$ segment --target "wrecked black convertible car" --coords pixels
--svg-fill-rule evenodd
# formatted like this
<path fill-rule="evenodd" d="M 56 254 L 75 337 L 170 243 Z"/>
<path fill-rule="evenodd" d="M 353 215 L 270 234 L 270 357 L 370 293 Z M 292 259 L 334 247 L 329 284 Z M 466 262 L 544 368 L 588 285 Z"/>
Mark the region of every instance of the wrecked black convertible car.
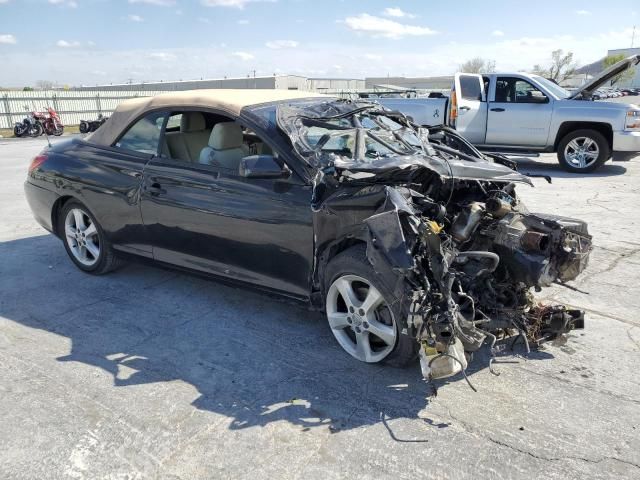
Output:
<path fill-rule="evenodd" d="M 115 269 L 124 257 L 134 255 L 295 298 L 325 311 L 329 325 L 341 348 L 360 361 L 403 365 L 420 355 L 424 376 L 439 379 L 465 370 L 472 353 L 487 343 L 493 355 L 497 333 L 521 339 L 527 347 L 583 326 L 583 313 L 557 305 L 543 305 L 535 301 L 532 292 L 555 282 L 562 283 L 575 279 L 586 266 L 592 243 L 584 221 L 528 212 L 516 195 L 516 185 L 532 183 L 504 157 L 483 155 L 447 127 L 420 129 L 400 113 L 389 111 L 374 103 L 345 101 L 301 92 L 216 90 L 185 92 L 124 101 L 100 130 L 85 138 L 61 142 L 39 154 L 31 164 L 25 187 L 35 218 L 47 229 L 60 237 L 72 261 L 85 272 L 100 274 Z"/>

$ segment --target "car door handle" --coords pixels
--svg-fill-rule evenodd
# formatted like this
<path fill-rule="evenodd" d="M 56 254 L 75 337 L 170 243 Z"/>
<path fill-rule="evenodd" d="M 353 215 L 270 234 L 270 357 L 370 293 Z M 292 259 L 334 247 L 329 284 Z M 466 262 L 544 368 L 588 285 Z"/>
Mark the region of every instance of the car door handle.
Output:
<path fill-rule="evenodd" d="M 156 182 L 157 183 L 152 183 L 147 189 L 150 195 L 155 196 L 166 193 L 166 190 L 162 188 L 160 184 Z"/>
<path fill-rule="evenodd" d="M 490 111 L 497 112 L 503 112 L 506 110 L 503 108 L 491 108 Z"/>
<path fill-rule="evenodd" d="M 465 111 L 469 111 L 470 109 L 470 107 L 466 106 L 463 106 L 459 107 L 459 110 Z"/>

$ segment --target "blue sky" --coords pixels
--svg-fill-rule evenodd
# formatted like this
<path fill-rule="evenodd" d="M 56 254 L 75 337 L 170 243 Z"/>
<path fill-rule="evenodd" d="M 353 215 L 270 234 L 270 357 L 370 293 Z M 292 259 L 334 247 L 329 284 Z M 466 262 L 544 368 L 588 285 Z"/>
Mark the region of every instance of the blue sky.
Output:
<path fill-rule="evenodd" d="M 636 0 L 619 0 L 614 5 L 594 1 L 566 2 L 540 0 L 533 2 L 459 0 L 455 1 L 236 0 L 0 0 L 0 86 L 20 86 L 46 79 L 64 84 L 120 83 L 128 80 L 143 81 L 245 76 L 254 70 L 260 75 L 291 73 L 308 76 L 353 77 L 396 75 L 417 76 L 452 74 L 464 60 L 477 56 L 495 60 L 499 70 L 522 70 L 547 61 L 551 51 L 558 48 L 573 51 L 580 64 L 595 61 L 612 48 L 630 47 L 633 24 L 638 23 L 636 45 L 640 47 L 640 2 Z"/>

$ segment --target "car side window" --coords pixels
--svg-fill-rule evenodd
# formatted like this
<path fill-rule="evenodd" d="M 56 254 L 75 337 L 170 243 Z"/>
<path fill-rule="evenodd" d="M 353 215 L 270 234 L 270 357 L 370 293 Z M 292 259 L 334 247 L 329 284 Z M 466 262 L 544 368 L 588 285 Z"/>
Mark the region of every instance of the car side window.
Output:
<path fill-rule="evenodd" d="M 115 147 L 146 154 L 157 154 L 159 142 L 162 127 L 166 114 L 163 112 L 153 112 L 140 119 L 128 129 L 126 133 L 115 143 Z"/>
<path fill-rule="evenodd" d="M 546 96 L 541 91 L 529 82 L 521 79 L 518 79 L 515 83 L 515 87 L 516 103 L 540 103 L 535 101 L 535 98 L 540 98 Z"/>
<path fill-rule="evenodd" d="M 461 98 L 469 100 L 482 101 L 482 85 L 477 76 L 473 75 L 460 75 L 459 79 L 460 83 L 461 91 Z"/>
<path fill-rule="evenodd" d="M 495 102 L 506 103 L 541 103 L 536 101 L 536 98 L 544 97 L 546 95 L 529 82 L 523 79 L 510 77 L 499 77 L 496 82 Z"/>

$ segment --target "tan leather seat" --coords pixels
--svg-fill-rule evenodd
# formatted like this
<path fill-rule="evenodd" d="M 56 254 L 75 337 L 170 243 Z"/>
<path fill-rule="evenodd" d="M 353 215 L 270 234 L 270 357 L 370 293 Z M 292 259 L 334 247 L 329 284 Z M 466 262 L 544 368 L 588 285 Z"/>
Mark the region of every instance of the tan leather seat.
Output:
<path fill-rule="evenodd" d="M 207 146 L 200 152 L 199 162 L 203 164 L 218 166 L 238 172 L 241 159 L 247 155 L 246 151 L 243 147 L 243 133 L 240 125 L 234 122 L 221 122 L 214 125 Z"/>
<path fill-rule="evenodd" d="M 199 112 L 190 112 L 182 114 L 180 131 L 183 135 L 190 161 L 197 163 L 202 149 L 206 147 L 212 131 L 206 129 L 206 121 L 204 115 Z"/>
<path fill-rule="evenodd" d="M 206 129 L 206 123 L 204 115 L 199 112 L 186 112 L 182 114 L 180 128 L 180 132 L 168 132 L 165 136 L 170 153 L 172 158 L 189 162 L 197 162 L 201 151 L 207 146 L 211 131 Z"/>

